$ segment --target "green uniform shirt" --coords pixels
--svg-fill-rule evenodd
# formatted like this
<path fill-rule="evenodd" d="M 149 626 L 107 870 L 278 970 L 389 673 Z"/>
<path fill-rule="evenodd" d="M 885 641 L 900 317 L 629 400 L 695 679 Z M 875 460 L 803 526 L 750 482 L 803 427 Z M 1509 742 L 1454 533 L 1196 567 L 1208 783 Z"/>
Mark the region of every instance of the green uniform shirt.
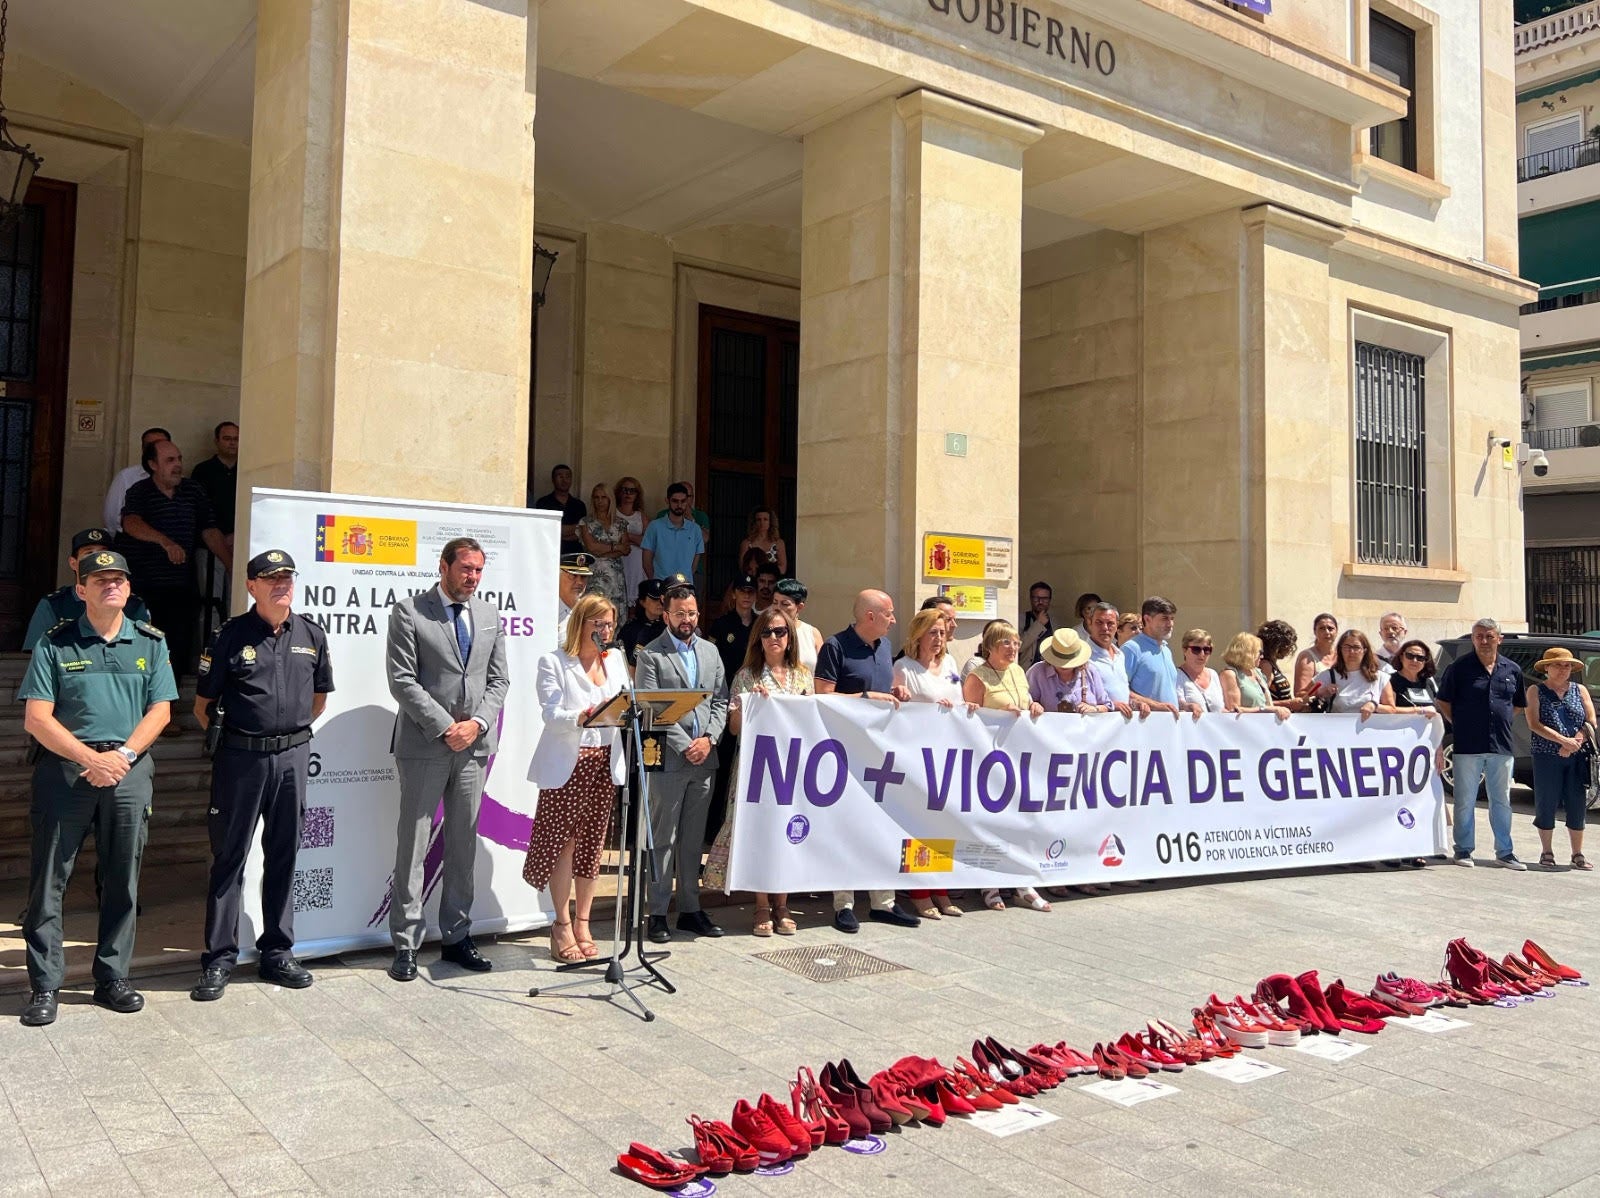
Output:
<path fill-rule="evenodd" d="M 45 632 L 63 620 L 78 620 L 86 610 L 84 601 L 78 597 L 73 583 L 52 592 L 40 600 L 34 611 L 24 636 L 23 651 L 31 652 Z M 144 603 L 138 596 L 130 594 L 124 609 L 124 618 L 149 623 L 150 615 Z"/>
<path fill-rule="evenodd" d="M 42 700 L 54 703 L 54 715 L 78 740 L 86 742 L 125 742 L 152 704 L 173 701 L 179 697 L 164 635 L 150 625 L 125 618 L 115 639 L 106 642 L 90 625 L 85 614 L 76 621 L 62 621 L 47 631 L 37 644 L 18 696 L 21 700 Z"/>

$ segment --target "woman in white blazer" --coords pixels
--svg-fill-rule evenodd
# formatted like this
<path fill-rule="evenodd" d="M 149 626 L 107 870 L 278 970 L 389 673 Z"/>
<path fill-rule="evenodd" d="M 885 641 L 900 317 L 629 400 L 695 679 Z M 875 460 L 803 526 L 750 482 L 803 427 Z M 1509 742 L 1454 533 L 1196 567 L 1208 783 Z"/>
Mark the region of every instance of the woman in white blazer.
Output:
<path fill-rule="evenodd" d="M 569 615 L 562 649 L 538 658 L 535 686 L 545 725 L 528 777 L 540 790 L 522 876 L 534 888 L 549 887 L 558 915 L 551 932 L 550 956 L 560 963 L 576 963 L 599 955 L 588 927 L 597 874 L 615 797 L 614 788 L 625 781 L 625 762 L 619 728 L 580 728 L 579 720 L 627 687 L 628 677 L 624 653 L 615 649 L 603 652 L 594 637 L 608 642 L 615 627 L 615 608 L 604 595 L 583 595 Z M 566 917 L 575 885 L 577 907 L 570 922 Z"/>

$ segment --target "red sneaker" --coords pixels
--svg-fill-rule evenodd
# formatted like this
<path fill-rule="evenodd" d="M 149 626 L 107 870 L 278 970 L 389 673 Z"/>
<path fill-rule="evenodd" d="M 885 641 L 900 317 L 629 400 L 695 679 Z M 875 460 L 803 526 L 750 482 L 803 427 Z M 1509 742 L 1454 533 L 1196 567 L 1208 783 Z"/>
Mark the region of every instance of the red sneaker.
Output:
<path fill-rule="evenodd" d="M 1212 1054 L 1212 1058 L 1230 1058 L 1237 1055 L 1240 1047 L 1237 1043 L 1227 1037 L 1207 1010 L 1199 1007 L 1192 1009 L 1192 1025 L 1203 1046 Z"/>
<path fill-rule="evenodd" d="M 762 1165 L 772 1165 L 786 1162 L 794 1156 L 795 1151 L 789 1137 L 761 1110 L 741 1098 L 735 1106 L 731 1121 L 732 1128 L 758 1151 Z"/>
<path fill-rule="evenodd" d="M 812 1139 L 810 1129 L 787 1108 L 766 1093 L 762 1093 L 756 1107 L 788 1140 L 793 1150 L 791 1159 L 804 1158 L 812 1149 Z"/>
<path fill-rule="evenodd" d="M 1280 1012 L 1249 1002 L 1237 994 L 1231 1004 L 1266 1029 L 1269 1044 L 1291 1047 L 1298 1044 L 1303 1034 L 1303 1025 L 1297 1021 L 1292 1023 L 1285 1019 Z"/>
<path fill-rule="evenodd" d="M 1415 979 L 1402 977 L 1393 970 L 1377 977 L 1370 997 L 1378 1001 L 1384 1001 L 1386 996 L 1397 998 L 1406 1003 L 1425 1008 L 1434 1008 L 1444 1004 L 1445 997 L 1438 989 Z"/>
<path fill-rule="evenodd" d="M 1221 1033 L 1234 1043 L 1242 1047 L 1263 1048 L 1269 1044 L 1269 1029 L 1258 1021 L 1239 1005 L 1225 1002 L 1213 994 L 1209 999 L 1204 1010 Z"/>

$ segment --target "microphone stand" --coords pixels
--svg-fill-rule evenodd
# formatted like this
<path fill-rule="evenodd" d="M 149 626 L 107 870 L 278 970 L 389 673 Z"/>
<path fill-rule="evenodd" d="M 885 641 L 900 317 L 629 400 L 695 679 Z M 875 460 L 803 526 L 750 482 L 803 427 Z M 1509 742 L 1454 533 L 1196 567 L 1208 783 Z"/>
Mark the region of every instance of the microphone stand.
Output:
<path fill-rule="evenodd" d="M 633 678 L 629 674 L 626 689 L 629 701 L 623 715 L 624 753 L 631 751 L 632 763 L 628 782 L 618 789 L 617 806 L 618 852 L 611 956 L 556 965 L 558 974 L 604 967 L 604 976 L 580 978 L 556 985 L 530 988 L 530 998 L 599 983 L 610 987 L 605 1000 L 613 1002 L 620 992 L 638 1008 L 644 1022 L 654 1022 L 655 1016 L 634 991 L 655 984 L 671 995 L 676 989 L 653 963 L 671 956 L 670 951 L 645 953 L 643 900 L 646 888 L 646 870 L 652 883 L 656 877 L 656 864 L 650 815 L 648 771 L 644 769 L 643 734 L 646 715 L 638 701 Z M 591 636 L 604 655 L 607 646 L 599 632 Z M 638 806 L 630 806 L 630 789 L 638 787 Z M 637 959 L 628 964 L 630 951 Z M 628 918 L 624 925 L 625 904 Z"/>

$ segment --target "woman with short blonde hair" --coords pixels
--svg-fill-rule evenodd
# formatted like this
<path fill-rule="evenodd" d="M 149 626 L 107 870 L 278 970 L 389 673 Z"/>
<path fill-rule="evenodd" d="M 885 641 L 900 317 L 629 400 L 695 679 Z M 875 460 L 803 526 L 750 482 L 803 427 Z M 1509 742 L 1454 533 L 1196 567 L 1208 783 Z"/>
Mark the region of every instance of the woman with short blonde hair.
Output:
<path fill-rule="evenodd" d="M 1249 632 L 1240 632 L 1232 638 L 1223 656 L 1224 668 L 1221 674 L 1225 710 L 1229 712 L 1271 711 L 1281 720 L 1291 715 L 1289 707 L 1273 704 L 1270 697 L 1270 684 L 1262 669 L 1263 643 L 1259 637 Z"/>
<path fill-rule="evenodd" d="M 622 598 L 624 606 L 633 600 L 644 577 L 641 545 L 646 525 L 645 502 L 641 483 L 635 476 L 622 476 L 613 487 L 617 514 L 626 526 L 629 552 L 623 560 L 624 582 Z"/>

